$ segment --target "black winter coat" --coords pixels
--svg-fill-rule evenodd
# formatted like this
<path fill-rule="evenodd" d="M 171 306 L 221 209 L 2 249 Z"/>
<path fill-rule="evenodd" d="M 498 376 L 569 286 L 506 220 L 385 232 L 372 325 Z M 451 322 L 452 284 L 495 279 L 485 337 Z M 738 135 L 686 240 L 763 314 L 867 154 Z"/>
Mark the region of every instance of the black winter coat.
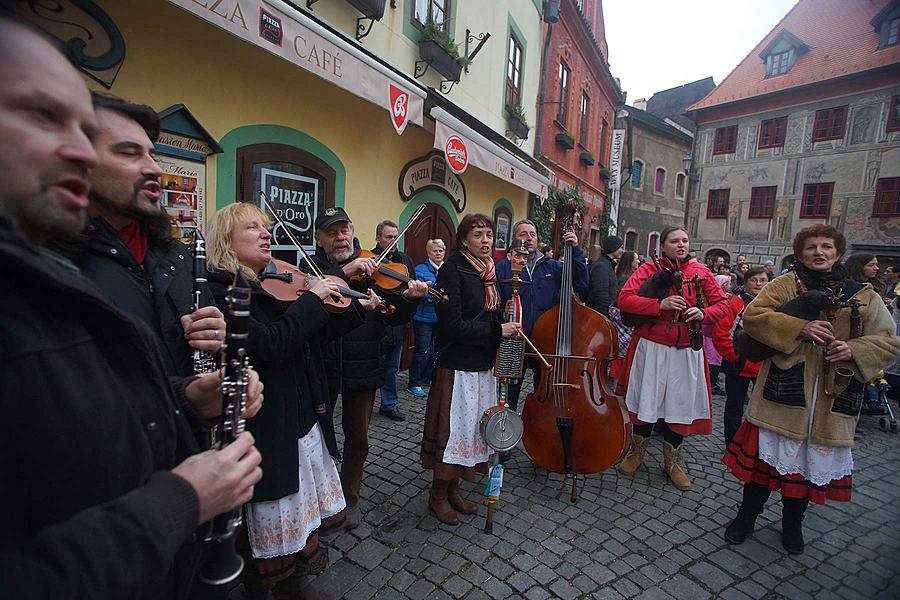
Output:
<path fill-rule="evenodd" d="M 143 264 L 139 264 L 117 231 L 102 217 L 94 217 L 83 232 L 87 239 L 83 251 L 71 257 L 84 275 L 93 281 L 111 303 L 126 312 L 136 316 L 157 333 L 160 339 L 167 372 L 171 375 L 186 376 L 193 374 L 193 351 L 185 339 L 180 317 L 193 312 L 193 281 L 191 249 L 176 239 L 165 247 L 152 245 L 148 248 Z M 208 290 L 204 290 L 203 305 L 213 304 Z"/>
<path fill-rule="evenodd" d="M 7 214 L 0 210 L 0 358 L 0 410 L 5 425 L 0 447 L 0 514 L 9 515 L 0 531 L 0 578 L 4 598 L 184 598 L 199 555 L 184 546 L 196 528 L 199 506 L 192 486 L 168 470 L 197 449 L 164 371 L 156 339 L 150 330 L 109 303 L 91 282 L 77 273 L 72 265 L 36 248 L 17 232 Z M 176 564 L 185 571 L 173 572 L 172 564 L 180 547 L 185 551 Z"/>
<path fill-rule="evenodd" d="M 619 290 L 618 278 L 615 273 L 616 264 L 607 254 L 601 254 L 599 258 L 592 263 L 590 269 L 589 283 L 586 303 L 588 307 L 592 308 L 607 317 L 609 316 L 609 307 L 615 305 Z"/>
<path fill-rule="evenodd" d="M 315 405 L 328 406 L 328 390 L 321 350 L 329 341 L 362 324 L 364 309 L 355 301 L 344 314 L 331 316 L 315 293 L 306 293 L 286 307 L 257 284 L 253 282 L 247 348 L 251 365 L 257 370 L 264 385 L 265 400 L 258 414 L 248 421 L 246 427 L 253 434 L 262 457 L 263 478 L 255 487 L 252 502 L 272 501 L 296 493 L 299 488 L 298 440 L 308 434 L 317 422 L 320 426 L 325 442 L 332 456 L 339 459 L 331 411 L 328 407 L 324 415 L 315 413 Z M 229 273 L 210 270 L 208 276 L 210 287 L 220 309 L 227 315 L 227 289 L 234 277 Z"/>
<path fill-rule="evenodd" d="M 409 325 L 407 322 L 400 325 L 388 327 L 386 331 L 385 346 L 389 348 L 394 348 L 405 340 Z M 410 258 L 405 254 L 397 249 L 387 256 L 386 262 L 401 263 L 407 267 L 409 275 L 412 279 L 416 279 L 415 266 Z M 377 245 L 372 250 L 373 253 L 380 255 L 383 250 Z M 418 301 L 415 305 L 417 309 L 420 301 Z"/>
<path fill-rule="evenodd" d="M 393 348 L 387 327 L 407 324 L 414 316 L 418 301 L 409 302 L 399 294 L 393 295 L 384 295 L 380 293 L 386 304 L 393 305 L 396 310 L 393 315 L 387 315 L 378 310 L 366 311 L 364 324 L 327 345 L 324 355 L 331 397 L 336 398 L 339 393 L 348 393 L 378 389 L 384 385 L 385 377 L 385 356 Z M 314 259 L 318 265 L 324 272 L 341 276 L 348 282 L 348 286 L 361 292 L 367 291 L 344 277 L 341 268 L 330 263 L 322 247 L 318 247 Z M 355 248 L 359 247 L 358 240 L 354 239 Z"/>
<path fill-rule="evenodd" d="M 496 351 L 500 343 L 502 306 L 494 311 L 484 311 L 485 299 L 484 283 L 468 261 L 460 252 L 453 252 L 439 269 L 435 287 L 444 291 L 449 298 L 449 302 L 436 305 L 438 335 L 436 345 L 439 356 L 437 365 L 451 369 L 476 372 L 490 369 L 494 366 Z"/>

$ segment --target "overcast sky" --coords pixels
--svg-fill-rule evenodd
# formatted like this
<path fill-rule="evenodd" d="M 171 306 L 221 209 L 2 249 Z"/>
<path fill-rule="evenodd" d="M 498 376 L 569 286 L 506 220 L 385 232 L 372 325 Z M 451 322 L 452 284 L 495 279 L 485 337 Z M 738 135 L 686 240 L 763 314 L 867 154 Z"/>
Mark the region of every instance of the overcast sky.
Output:
<path fill-rule="evenodd" d="M 612 75 L 620 79 L 629 104 L 642 97 L 649 99 L 653 93 L 711 76 L 718 85 L 725 77 L 795 4 L 797 0 L 604 0 L 603 8 Z"/>

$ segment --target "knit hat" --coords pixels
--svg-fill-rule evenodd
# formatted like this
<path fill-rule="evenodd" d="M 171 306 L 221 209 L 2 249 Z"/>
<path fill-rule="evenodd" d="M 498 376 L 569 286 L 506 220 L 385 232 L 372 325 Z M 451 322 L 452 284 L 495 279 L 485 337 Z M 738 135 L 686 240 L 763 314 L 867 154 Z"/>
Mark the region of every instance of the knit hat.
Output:
<path fill-rule="evenodd" d="M 620 237 L 612 235 L 613 236 L 608 236 L 602 240 L 601 248 L 604 254 L 610 254 L 621 248 L 624 244 L 623 240 Z"/>

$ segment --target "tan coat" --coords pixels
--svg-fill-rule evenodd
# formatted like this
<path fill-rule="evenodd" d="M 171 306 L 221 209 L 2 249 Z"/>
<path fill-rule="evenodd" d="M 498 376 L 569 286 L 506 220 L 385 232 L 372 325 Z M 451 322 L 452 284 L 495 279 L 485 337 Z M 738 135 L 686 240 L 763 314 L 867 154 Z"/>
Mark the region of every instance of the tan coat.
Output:
<path fill-rule="evenodd" d="M 862 394 L 862 384 L 873 377 L 900 352 L 900 338 L 896 337 L 893 319 L 880 298 L 868 283 L 853 296 L 866 306 L 860 308 L 863 333 L 861 337 L 850 340 L 850 308 L 839 309 L 833 326 L 836 338 L 848 341 L 853 357 L 851 361 L 831 364 L 832 377 L 838 366 L 848 367 L 854 374 L 854 380 L 845 391 L 837 390 L 838 395 L 826 395 L 821 382 L 816 388 L 816 380 L 822 376 L 824 348 L 800 341 L 797 336 L 809 321 L 777 312 L 777 308 L 797 295 L 796 275 L 789 273 L 777 278 L 766 286 L 745 310 L 743 326 L 747 334 L 773 348 L 777 353 L 762 365 L 748 408 L 747 421 L 792 439 L 807 440 L 809 412 L 813 404 L 813 391 L 817 389 L 812 430 L 812 440 L 820 444 L 839 447 L 852 447 Z"/>

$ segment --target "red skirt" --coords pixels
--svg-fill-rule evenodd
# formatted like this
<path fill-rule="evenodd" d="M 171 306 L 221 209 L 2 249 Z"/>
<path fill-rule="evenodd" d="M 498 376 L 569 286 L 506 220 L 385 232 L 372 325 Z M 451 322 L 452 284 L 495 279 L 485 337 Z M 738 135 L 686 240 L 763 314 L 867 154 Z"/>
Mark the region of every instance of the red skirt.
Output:
<path fill-rule="evenodd" d="M 799 474 L 781 474 L 773 467 L 758 457 L 759 428 L 745 420 L 728 446 L 723 457 L 723 462 L 737 479 L 745 483 L 752 482 L 767 486 L 770 491 L 779 491 L 785 497 L 810 500 L 815 503 L 824 505 L 827 500 L 846 502 L 850 501 L 853 475 L 847 475 L 822 486 L 815 485 Z"/>
<path fill-rule="evenodd" d="M 641 336 L 635 335 L 631 340 L 626 357 L 620 367 L 619 376 L 616 382 L 615 393 L 625 399 L 627 392 L 627 386 L 637 346 Z M 682 436 L 704 434 L 711 434 L 713 430 L 711 418 L 709 419 L 698 419 L 689 424 L 667 424 L 670 430 Z M 712 415 L 712 403 L 711 386 L 705 351 L 704 352 L 704 376 L 707 381 L 707 385 L 709 408 L 709 414 Z M 647 425 L 638 419 L 636 413 L 628 411 L 631 423 L 635 425 Z"/>

